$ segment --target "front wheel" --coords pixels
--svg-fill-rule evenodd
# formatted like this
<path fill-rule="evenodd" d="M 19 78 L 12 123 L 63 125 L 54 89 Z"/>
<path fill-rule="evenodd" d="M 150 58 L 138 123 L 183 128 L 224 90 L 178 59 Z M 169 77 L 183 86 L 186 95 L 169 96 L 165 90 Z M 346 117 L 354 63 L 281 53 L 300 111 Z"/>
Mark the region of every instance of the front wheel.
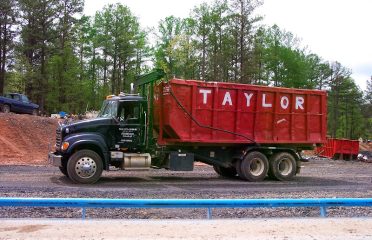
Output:
<path fill-rule="evenodd" d="M 295 158 L 289 153 L 285 152 L 281 152 L 276 154 L 271 157 L 270 161 L 269 176 L 278 180 L 282 181 L 286 181 L 290 180 L 295 176 L 297 168 Z"/>
<path fill-rule="evenodd" d="M 67 165 L 67 171 L 69 178 L 73 181 L 77 183 L 89 184 L 94 183 L 99 180 L 103 170 L 103 165 L 101 157 L 95 152 L 91 150 L 79 150 L 72 155 L 69 159 Z"/>

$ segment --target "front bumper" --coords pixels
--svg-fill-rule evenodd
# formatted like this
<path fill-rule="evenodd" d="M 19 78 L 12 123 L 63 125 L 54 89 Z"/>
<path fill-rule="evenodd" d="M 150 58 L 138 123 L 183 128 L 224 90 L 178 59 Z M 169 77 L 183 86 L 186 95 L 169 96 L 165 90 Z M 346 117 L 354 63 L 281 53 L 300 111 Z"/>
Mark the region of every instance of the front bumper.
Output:
<path fill-rule="evenodd" d="M 52 152 L 51 151 L 48 155 L 48 160 L 49 164 L 54 165 L 52 166 L 62 167 L 62 156 L 54 153 Z"/>

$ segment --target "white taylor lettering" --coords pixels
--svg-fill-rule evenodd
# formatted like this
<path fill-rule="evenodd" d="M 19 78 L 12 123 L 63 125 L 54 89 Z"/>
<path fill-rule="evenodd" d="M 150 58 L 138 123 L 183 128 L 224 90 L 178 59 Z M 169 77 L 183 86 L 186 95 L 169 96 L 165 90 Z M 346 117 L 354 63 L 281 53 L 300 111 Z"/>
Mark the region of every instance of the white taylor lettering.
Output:
<path fill-rule="evenodd" d="M 299 109 L 299 108 L 303 110 L 304 108 L 303 106 L 304 102 L 304 98 L 302 97 L 296 97 L 296 103 L 295 108 L 298 109 Z"/>
<path fill-rule="evenodd" d="M 287 109 L 289 105 L 289 101 L 288 97 L 284 96 L 281 98 L 281 102 L 280 102 L 282 109 Z"/>
<path fill-rule="evenodd" d="M 247 101 L 246 102 L 247 107 L 251 106 L 250 105 L 250 102 L 253 95 L 253 93 L 247 94 L 248 93 L 244 93 L 244 97 L 245 96 Z"/>
<path fill-rule="evenodd" d="M 295 101 L 295 108 L 296 110 L 300 109 L 304 110 L 304 105 L 305 99 L 301 96 L 296 96 Z M 230 92 L 227 91 L 224 96 L 224 98 L 222 102 L 222 106 L 227 104 L 231 106 L 233 105 L 233 104 Z M 203 96 L 203 104 L 207 104 L 208 96 L 208 94 L 210 94 L 213 92 L 209 89 L 199 89 L 199 94 L 200 92 Z M 280 105 L 282 109 L 287 109 L 289 106 L 290 102 L 288 97 L 286 96 L 282 96 L 280 100 Z M 267 102 L 266 95 L 267 94 L 262 94 L 262 107 L 267 108 L 272 108 L 272 103 Z M 244 95 L 246 99 L 246 106 L 249 107 L 251 106 L 251 100 L 253 96 L 253 93 L 244 93 Z"/>
<path fill-rule="evenodd" d="M 226 92 L 224 97 L 224 101 L 223 99 L 222 105 L 226 105 L 227 101 L 231 107 L 232 105 L 232 100 L 229 92 Z"/>
<path fill-rule="evenodd" d="M 207 94 L 210 94 L 211 92 L 211 90 L 205 89 L 200 89 L 199 92 L 200 93 L 204 94 L 203 95 L 203 104 L 207 104 Z"/>
<path fill-rule="evenodd" d="M 270 103 L 266 103 L 266 94 L 263 94 L 262 99 L 262 107 L 266 107 L 267 108 L 272 107 L 272 104 Z"/>

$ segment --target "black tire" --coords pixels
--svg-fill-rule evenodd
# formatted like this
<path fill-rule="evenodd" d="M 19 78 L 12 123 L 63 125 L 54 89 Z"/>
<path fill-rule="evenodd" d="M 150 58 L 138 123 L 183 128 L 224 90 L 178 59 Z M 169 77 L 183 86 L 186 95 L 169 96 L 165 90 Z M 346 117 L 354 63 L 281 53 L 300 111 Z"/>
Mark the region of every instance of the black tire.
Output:
<path fill-rule="evenodd" d="M 77 183 L 90 184 L 94 183 L 98 181 L 102 173 L 103 169 L 103 165 L 101 157 L 95 152 L 91 150 L 79 150 L 72 155 L 69 159 L 67 165 L 67 171 L 69 178 L 73 181 Z"/>
<path fill-rule="evenodd" d="M 245 180 L 252 181 L 262 181 L 266 176 L 268 172 L 269 167 L 269 163 L 267 157 L 263 154 L 259 152 L 255 151 L 247 154 L 243 160 L 241 164 L 241 170 L 242 176 Z"/>
<path fill-rule="evenodd" d="M 66 176 L 68 177 L 67 167 L 64 167 L 63 166 L 59 167 L 59 168 L 61 172 L 62 173 Z"/>
<path fill-rule="evenodd" d="M 4 113 L 10 113 L 10 106 L 8 105 L 3 105 L 3 109 L 2 109 Z"/>
<path fill-rule="evenodd" d="M 270 158 L 269 166 L 269 175 L 271 178 L 276 179 L 280 181 L 287 181 L 292 179 L 296 175 L 297 167 L 296 161 L 292 154 L 285 152 L 280 152 L 282 153 L 277 153 Z"/>
<path fill-rule="evenodd" d="M 62 161 L 62 166 L 59 167 L 60 170 L 62 174 L 63 174 L 67 177 L 70 177 L 68 176 L 67 167 L 67 162 L 66 161 Z"/>
<path fill-rule="evenodd" d="M 237 172 L 235 168 L 233 167 L 227 168 L 219 166 L 215 166 L 217 165 L 213 166 L 214 169 L 216 173 L 223 177 L 232 178 L 236 176 L 237 174 Z"/>
<path fill-rule="evenodd" d="M 239 177 L 240 178 L 244 180 L 246 180 L 244 176 L 243 175 L 242 171 L 241 170 L 241 165 L 242 161 L 243 160 L 239 159 L 235 162 L 235 168 L 237 173 Z"/>

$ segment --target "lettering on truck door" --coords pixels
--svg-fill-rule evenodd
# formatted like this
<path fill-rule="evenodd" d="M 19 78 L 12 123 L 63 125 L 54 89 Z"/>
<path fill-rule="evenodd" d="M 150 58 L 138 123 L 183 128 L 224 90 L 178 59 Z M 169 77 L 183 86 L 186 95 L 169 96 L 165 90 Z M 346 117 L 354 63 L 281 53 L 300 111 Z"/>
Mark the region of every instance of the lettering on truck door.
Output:
<path fill-rule="evenodd" d="M 118 127 L 116 144 L 120 146 L 120 148 L 134 148 L 140 144 L 141 127 L 140 124 L 140 102 L 122 101 L 124 102 L 120 102 L 118 112 L 118 120 L 119 122 Z"/>

